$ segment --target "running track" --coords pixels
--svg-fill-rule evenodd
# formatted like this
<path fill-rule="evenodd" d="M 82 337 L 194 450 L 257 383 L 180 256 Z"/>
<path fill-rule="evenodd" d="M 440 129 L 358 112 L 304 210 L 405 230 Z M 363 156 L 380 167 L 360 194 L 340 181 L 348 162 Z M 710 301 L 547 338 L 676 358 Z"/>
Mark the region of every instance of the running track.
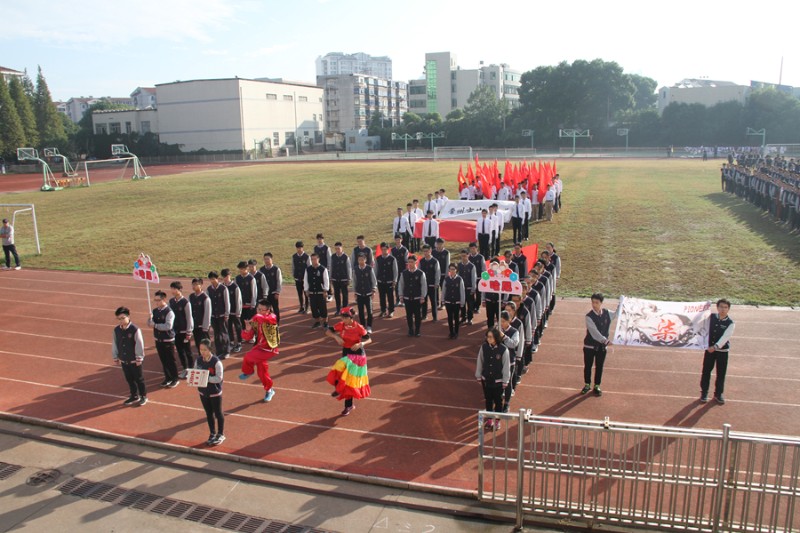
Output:
<path fill-rule="evenodd" d="M 331 398 L 325 375 L 339 352 L 333 342 L 322 338 L 321 330 L 310 330 L 311 317 L 298 314 L 293 287 L 287 285 L 283 295 L 281 355 L 269 365 L 277 390 L 272 403 L 262 403 L 263 390 L 257 380 L 238 381 L 240 358 L 225 360 L 226 441 L 217 451 L 308 467 L 475 491 L 477 482 L 477 412 L 483 404 L 480 388 L 473 378 L 476 351 L 482 337 L 483 315 L 454 342 L 447 339 L 446 319 L 423 324 L 422 338 L 408 340 L 402 308 L 392 320 L 375 319 L 374 342 L 368 349 L 372 398 L 356 402 L 357 408 L 347 419 L 338 416 L 343 404 Z M 120 370 L 111 362 L 110 341 L 115 321 L 112 311 L 119 305 L 131 306 L 133 321 L 143 327 L 148 316 L 144 285 L 128 276 L 38 270 L 0 271 L 0 412 L 45 419 L 81 427 L 200 448 L 207 437 L 205 418 L 195 391 L 183 384 L 172 391 L 158 388 L 162 375 L 149 330 L 144 327 L 147 357 L 144 368 L 151 403 L 138 409 L 120 406 L 128 391 Z M 589 306 L 587 300 L 559 300 L 531 370 L 518 389 L 511 408 L 527 407 L 539 414 L 641 423 L 716 428 L 730 422 L 735 430 L 800 436 L 800 401 L 795 393 L 800 383 L 800 352 L 795 334 L 800 323 L 800 312 L 735 306 L 731 314 L 737 324 L 728 376 L 725 406 L 697 403 L 701 352 L 612 347 L 607 360 L 603 398 L 577 395 L 581 386 L 583 317 Z"/>

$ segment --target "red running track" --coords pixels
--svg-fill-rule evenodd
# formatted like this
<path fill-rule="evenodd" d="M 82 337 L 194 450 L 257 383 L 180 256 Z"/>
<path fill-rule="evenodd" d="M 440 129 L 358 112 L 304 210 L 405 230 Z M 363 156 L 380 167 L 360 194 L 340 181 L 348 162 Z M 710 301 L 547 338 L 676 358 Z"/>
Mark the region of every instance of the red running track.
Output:
<path fill-rule="evenodd" d="M 338 354 L 335 344 L 310 327 L 311 317 L 298 314 L 294 291 L 289 285 L 283 295 L 282 353 L 269 364 L 277 392 L 271 404 L 262 403 L 263 389 L 254 377 L 244 383 L 238 380 L 241 358 L 226 359 L 224 402 L 227 440 L 218 451 L 309 467 L 470 490 L 477 488 L 477 412 L 483 405 L 481 390 L 473 378 L 477 348 L 483 336 L 483 313 L 455 342 L 447 339 L 446 319 L 423 324 L 421 339 L 408 339 L 402 308 L 392 320 L 375 319 L 374 340 L 367 353 L 373 397 L 356 403 L 357 408 L 348 418 L 339 417 L 343 404 L 331 398 L 325 375 Z M 121 406 L 128 393 L 121 371 L 111 362 L 110 341 L 115 321 L 112 311 L 121 304 L 132 308 L 134 322 L 144 327 L 148 308 L 144 285 L 128 276 L 36 270 L 0 271 L 0 411 L 191 447 L 202 447 L 208 431 L 197 393 L 182 383 L 177 389 L 160 389 L 161 368 L 147 327 L 145 372 L 150 403 L 138 409 Z M 800 351 L 794 335 L 800 322 L 798 312 L 733 306 L 732 316 L 737 323 L 727 383 L 727 406 L 697 403 L 701 352 L 613 347 L 607 359 L 603 397 L 581 396 L 583 317 L 589 305 L 587 300 L 559 300 L 534 363 L 512 402 L 512 409 L 531 408 L 535 413 L 639 423 L 716 428 L 730 422 L 735 430 L 800 435 L 800 402 L 794 393 L 800 383 Z"/>

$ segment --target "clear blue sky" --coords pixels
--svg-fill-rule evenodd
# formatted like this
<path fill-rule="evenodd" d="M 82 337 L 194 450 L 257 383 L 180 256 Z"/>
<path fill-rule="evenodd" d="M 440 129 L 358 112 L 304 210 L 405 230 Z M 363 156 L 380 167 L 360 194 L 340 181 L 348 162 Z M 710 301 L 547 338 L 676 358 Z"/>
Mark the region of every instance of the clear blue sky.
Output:
<path fill-rule="evenodd" d="M 351 0 L 260 1 L 248 0 L 141 0 L 123 3 L 89 0 L 73 3 L 29 0 L 3 3 L 4 23 L 0 38 L 0 65 L 34 74 L 40 64 L 55 100 L 79 96 L 126 96 L 138 86 L 198 78 L 273 77 L 314 82 L 316 57 L 334 51 L 391 56 L 396 80 L 421 77 L 425 52 L 451 51 L 462 68 L 477 68 L 480 60 L 487 64 L 504 62 L 521 71 L 566 60 L 599 58 L 618 62 L 626 71 L 654 78 L 660 86 L 672 84 L 684 78 L 702 77 L 748 84 L 751 79 L 777 83 L 783 56 L 783 83 L 800 87 L 800 46 L 789 41 L 797 32 L 797 11 L 792 2 L 770 0 L 740 4 L 720 1 L 676 0 L 669 2 L 575 0 L 570 2 L 519 0 L 491 2 L 436 0 L 406 0 L 391 2 L 367 2 Z"/>

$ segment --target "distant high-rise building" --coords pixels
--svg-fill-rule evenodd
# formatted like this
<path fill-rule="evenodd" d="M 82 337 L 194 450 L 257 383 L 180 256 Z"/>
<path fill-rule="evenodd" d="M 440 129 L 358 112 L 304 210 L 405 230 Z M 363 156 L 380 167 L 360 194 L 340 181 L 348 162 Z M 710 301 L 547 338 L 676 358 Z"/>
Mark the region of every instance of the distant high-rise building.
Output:
<path fill-rule="evenodd" d="M 346 54 L 339 52 L 333 52 L 317 58 L 316 63 L 316 76 L 327 76 L 353 74 L 360 74 L 382 78 L 388 80 L 392 80 L 392 60 L 386 56 L 373 56 L 363 53 Z"/>
<path fill-rule="evenodd" d="M 448 52 L 427 53 L 424 70 L 426 78 L 409 81 L 409 110 L 418 114 L 438 112 L 443 118 L 454 109 L 462 108 L 466 105 L 470 95 L 480 86 L 490 86 L 498 98 L 506 100 L 512 109 L 519 105 L 520 72 L 512 69 L 506 64 L 481 66 L 477 69 L 461 69 L 457 64 L 455 55 Z"/>
<path fill-rule="evenodd" d="M 379 114 L 385 127 L 390 127 L 398 124 L 407 109 L 408 96 L 406 82 L 396 82 L 383 78 L 358 74 L 342 74 L 338 75 L 317 76 L 317 85 L 324 90 L 325 130 L 329 132 L 343 132 L 366 128 L 374 115 Z"/>

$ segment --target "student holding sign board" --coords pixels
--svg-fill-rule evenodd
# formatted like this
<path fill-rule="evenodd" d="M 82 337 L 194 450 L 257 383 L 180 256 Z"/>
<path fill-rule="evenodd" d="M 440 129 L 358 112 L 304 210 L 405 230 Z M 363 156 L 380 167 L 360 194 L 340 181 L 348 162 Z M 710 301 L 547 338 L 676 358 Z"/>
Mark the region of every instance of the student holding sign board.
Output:
<path fill-rule="evenodd" d="M 199 346 L 200 354 L 195 361 L 195 365 L 187 378 L 187 384 L 198 387 L 201 402 L 205 411 L 210 432 L 206 445 L 213 446 L 219 445 L 225 440 L 224 429 L 224 416 L 222 408 L 222 388 L 224 368 L 219 358 L 212 353 L 209 339 L 201 339 Z"/>

